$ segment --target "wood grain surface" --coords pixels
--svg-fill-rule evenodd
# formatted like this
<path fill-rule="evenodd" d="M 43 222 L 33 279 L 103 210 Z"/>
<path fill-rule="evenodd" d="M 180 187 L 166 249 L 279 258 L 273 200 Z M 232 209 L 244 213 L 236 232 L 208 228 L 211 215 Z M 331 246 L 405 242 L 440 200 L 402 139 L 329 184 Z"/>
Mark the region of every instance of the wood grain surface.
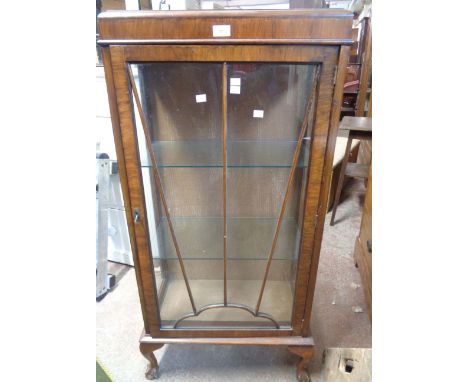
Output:
<path fill-rule="evenodd" d="M 309 334 L 309 321 L 317 270 L 335 138 L 349 47 L 342 46 L 352 42 L 351 30 L 352 14 L 346 11 L 326 10 L 295 11 L 157 12 L 111 12 L 102 14 L 99 18 L 101 38 L 109 47 L 104 49 L 106 71 L 114 130 L 129 225 L 145 324 L 145 332 L 154 338 L 229 338 L 276 337 L 298 335 L 308 338 Z M 302 231 L 294 294 L 294 304 L 291 327 L 277 330 L 264 329 L 200 330 L 181 329 L 173 330 L 161 329 L 157 297 L 157 291 L 149 240 L 147 213 L 141 171 L 133 105 L 126 68 L 131 62 L 208 62 L 217 63 L 230 62 L 251 63 L 258 62 L 315 64 L 318 79 L 313 111 L 307 118 L 307 130 L 310 135 L 310 152 L 307 172 L 292 177 L 291 187 L 303 187 L 306 194 L 302 206 L 297 198 L 290 197 L 291 205 L 286 205 L 284 216 L 300 216 L 302 220 Z M 199 195 L 207 196 L 212 203 L 201 203 L 214 206 L 216 214 L 223 216 L 234 206 L 216 196 L 225 194 L 220 186 L 220 193 L 209 187 Z M 212 25 L 231 25 L 231 37 L 219 39 L 213 38 Z M 179 195 L 168 195 L 169 210 L 177 212 Z M 218 117 L 229 114 L 228 108 L 220 103 Z M 131 211 L 139 209 L 141 220 L 135 223 Z M 267 201 L 275 193 L 266 193 L 265 202 L 281 207 L 281 203 Z M 216 169 L 208 169 L 215 172 L 214 176 L 222 180 L 223 172 Z M 212 129 L 211 134 L 221 140 L 223 134 Z M 181 172 L 179 178 L 190 178 L 190 174 Z M 274 119 L 288 116 L 287 110 Z M 153 135 L 162 133 L 151 127 Z M 252 204 L 244 213 L 257 207 Z M 289 177 L 283 176 L 285 187 Z M 229 188 L 229 181 L 225 181 L 225 189 Z M 149 98 L 141 103 L 154 102 Z M 171 171 L 171 177 L 177 172 Z"/>

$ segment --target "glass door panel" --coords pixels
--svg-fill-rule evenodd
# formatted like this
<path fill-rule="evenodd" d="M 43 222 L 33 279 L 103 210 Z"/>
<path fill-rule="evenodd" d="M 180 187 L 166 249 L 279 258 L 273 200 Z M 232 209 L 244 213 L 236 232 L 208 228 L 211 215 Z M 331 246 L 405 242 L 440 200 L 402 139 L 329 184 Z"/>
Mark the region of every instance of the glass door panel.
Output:
<path fill-rule="evenodd" d="M 318 70 L 317 65 L 258 63 L 209 63 L 154 62 L 131 64 L 129 71 L 134 99 L 135 121 L 145 197 L 148 228 L 157 286 L 162 328 L 225 327 L 290 327 L 309 153 L 311 127 L 303 123 L 310 102 L 313 116 L 314 92 Z"/>
<path fill-rule="evenodd" d="M 316 66 L 310 65 L 259 63 L 233 63 L 229 65 L 228 123 L 227 206 L 228 224 L 228 300 L 250 306 L 258 313 L 262 312 L 272 316 L 280 326 L 290 326 L 292 312 L 297 263 L 301 230 L 302 213 L 311 133 L 303 126 L 307 105 L 316 77 Z M 295 161 L 295 150 L 299 153 Z M 288 198 L 284 198 L 289 187 Z"/>
<path fill-rule="evenodd" d="M 222 64 L 200 63 L 140 63 L 131 65 L 141 102 L 144 118 L 161 184 L 159 190 L 150 155 L 143 155 L 147 152 L 144 132 L 138 133 L 140 155 L 143 177 L 146 172 L 151 181 L 144 183 L 151 246 L 157 285 L 161 320 L 164 327 L 173 327 L 178 319 L 194 310 L 190 299 L 189 288 L 194 306 L 199 307 L 205 301 L 219 300 L 218 294 L 223 292 L 223 273 L 214 271 L 222 256 L 223 235 L 222 230 L 223 211 L 221 123 L 221 84 Z M 143 129 L 136 114 L 137 129 Z M 181 266 L 181 262 L 184 268 L 185 278 Z M 167 211 L 162 200 L 166 201 Z"/>

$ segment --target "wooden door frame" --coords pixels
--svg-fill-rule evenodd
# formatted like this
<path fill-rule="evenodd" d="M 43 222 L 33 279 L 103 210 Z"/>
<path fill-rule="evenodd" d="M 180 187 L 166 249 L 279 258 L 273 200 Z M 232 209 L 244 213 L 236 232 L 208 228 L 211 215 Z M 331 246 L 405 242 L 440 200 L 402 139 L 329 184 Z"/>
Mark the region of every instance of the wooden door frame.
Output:
<path fill-rule="evenodd" d="M 199 337 L 264 337 L 309 335 L 309 321 L 318 265 L 327 195 L 341 101 L 343 83 L 349 47 L 345 46 L 304 45 L 293 46 L 273 45 L 111 45 L 103 49 L 109 98 L 118 160 L 133 256 L 145 327 L 145 333 L 154 338 Z M 127 73 L 127 62 L 140 62 L 144 61 L 161 61 L 242 62 L 312 63 L 321 65 L 316 104 L 314 111 L 314 128 L 310 151 L 310 160 L 304 208 L 303 228 L 297 272 L 291 329 L 249 329 L 245 328 L 225 329 L 161 329 L 156 285 L 149 239 L 146 206 L 140 167 L 133 106 Z M 140 222 L 135 224 L 132 214 L 134 207 L 140 210 Z"/>

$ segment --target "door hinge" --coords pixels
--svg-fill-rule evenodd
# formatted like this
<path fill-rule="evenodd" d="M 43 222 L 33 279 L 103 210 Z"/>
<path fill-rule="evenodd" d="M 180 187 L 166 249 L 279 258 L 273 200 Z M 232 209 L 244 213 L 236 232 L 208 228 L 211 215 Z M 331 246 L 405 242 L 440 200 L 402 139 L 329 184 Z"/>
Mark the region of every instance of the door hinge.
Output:
<path fill-rule="evenodd" d="M 335 65 L 334 73 L 334 77 L 333 84 L 336 84 L 337 73 L 338 67 L 339 66 Z"/>

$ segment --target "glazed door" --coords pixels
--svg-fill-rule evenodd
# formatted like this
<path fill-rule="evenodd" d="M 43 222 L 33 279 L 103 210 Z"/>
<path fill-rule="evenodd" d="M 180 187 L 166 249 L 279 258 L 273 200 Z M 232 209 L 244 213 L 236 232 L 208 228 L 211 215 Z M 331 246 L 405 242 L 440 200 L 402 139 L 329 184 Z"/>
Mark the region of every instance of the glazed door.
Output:
<path fill-rule="evenodd" d="M 243 53 L 233 47 L 186 46 L 172 47 L 145 46 L 141 47 L 111 48 L 112 59 L 123 139 L 133 140 L 135 151 L 125 153 L 134 221 L 135 236 L 143 287 L 141 294 L 145 302 L 147 320 L 154 323 L 151 334 L 193 332 L 210 329 L 227 333 L 257 331 L 270 335 L 282 335 L 299 331 L 308 288 L 314 228 L 314 215 L 318 207 L 318 195 L 308 195 L 308 189 L 314 182 L 320 184 L 323 168 L 323 154 L 327 141 L 334 66 L 330 64 L 336 57 L 336 49 L 303 47 L 242 47 Z"/>

